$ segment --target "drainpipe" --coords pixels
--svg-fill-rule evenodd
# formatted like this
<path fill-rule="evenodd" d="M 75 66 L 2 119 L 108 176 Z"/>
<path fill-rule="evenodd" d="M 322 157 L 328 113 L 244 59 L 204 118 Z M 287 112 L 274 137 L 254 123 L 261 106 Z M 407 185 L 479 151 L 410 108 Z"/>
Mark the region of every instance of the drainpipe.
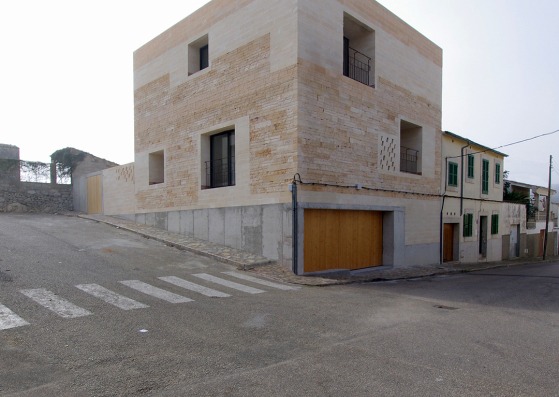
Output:
<path fill-rule="evenodd" d="M 461 175 L 460 196 L 460 216 L 463 216 L 463 209 L 464 189 L 464 149 L 470 146 L 470 142 L 471 141 L 467 140 L 467 144 L 461 148 Z"/>
<path fill-rule="evenodd" d="M 298 217 L 297 194 L 297 183 L 296 176 L 299 176 L 300 181 L 300 175 L 295 173 L 293 180 L 291 185 L 290 183 L 290 189 L 292 193 L 292 250 L 292 270 L 294 274 L 298 275 Z"/>
<path fill-rule="evenodd" d="M 443 218 L 444 206 L 446 194 L 446 188 L 448 173 L 448 157 L 446 157 L 445 160 L 445 168 L 444 187 L 444 191 L 442 195 L 442 201 L 440 213 L 440 220 L 439 241 L 439 262 L 442 266 L 443 262 Z"/>

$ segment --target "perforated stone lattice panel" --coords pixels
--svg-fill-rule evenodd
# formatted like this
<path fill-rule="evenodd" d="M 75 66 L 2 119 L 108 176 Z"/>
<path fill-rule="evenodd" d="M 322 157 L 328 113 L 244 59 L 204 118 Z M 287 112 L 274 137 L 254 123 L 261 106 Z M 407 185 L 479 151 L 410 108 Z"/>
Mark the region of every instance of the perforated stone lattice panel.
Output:
<path fill-rule="evenodd" d="M 395 138 L 391 136 L 379 134 L 379 164 L 380 170 L 390 172 L 396 171 L 397 164 L 397 147 Z"/>

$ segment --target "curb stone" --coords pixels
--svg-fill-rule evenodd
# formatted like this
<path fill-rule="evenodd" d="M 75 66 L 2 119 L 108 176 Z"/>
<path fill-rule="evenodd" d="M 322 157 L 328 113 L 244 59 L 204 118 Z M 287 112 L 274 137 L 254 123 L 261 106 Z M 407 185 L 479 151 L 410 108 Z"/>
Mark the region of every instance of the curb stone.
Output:
<path fill-rule="evenodd" d="M 259 255 L 199 239 L 191 236 L 174 233 L 148 225 L 140 224 L 131 221 L 104 215 L 91 215 L 80 213 L 65 213 L 66 216 L 74 216 L 110 225 L 165 244 L 172 247 L 208 257 L 234 266 L 239 270 L 250 272 L 278 281 L 309 286 L 324 286 L 356 283 L 379 282 L 424 278 L 443 275 L 457 274 L 506 267 L 545 263 L 557 261 L 559 257 L 550 257 L 544 261 L 540 258 L 519 258 L 514 260 L 495 262 L 473 263 L 453 263 L 442 265 L 438 264 L 421 266 L 412 266 L 404 268 L 373 268 L 369 270 L 351 271 L 345 270 L 324 274 L 300 276 L 295 274 L 289 269 L 272 260 Z"/>

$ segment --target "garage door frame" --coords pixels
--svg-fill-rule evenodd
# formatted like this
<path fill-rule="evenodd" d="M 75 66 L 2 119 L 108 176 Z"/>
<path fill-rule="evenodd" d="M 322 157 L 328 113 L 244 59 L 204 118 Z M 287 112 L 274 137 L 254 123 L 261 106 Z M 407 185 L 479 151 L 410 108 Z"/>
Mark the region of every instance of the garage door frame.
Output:
<path fill-rule="evenodd" d="M 405 207 L 400 206 L 360 205 L 345 205 L 339 204 L 317 203 L 299 202 L 297 213 L 298 221 L 297 242 L 297 274 L 307 274 L 310 272 L 305 272 L 304 261 L 304 213 L 305 209 L 326 209 L 379 211 L 383 213 L 383 239 L 382 268 L 388 268 L 393 267 L 395 263 L 403 263 L 405 255 Z"/>

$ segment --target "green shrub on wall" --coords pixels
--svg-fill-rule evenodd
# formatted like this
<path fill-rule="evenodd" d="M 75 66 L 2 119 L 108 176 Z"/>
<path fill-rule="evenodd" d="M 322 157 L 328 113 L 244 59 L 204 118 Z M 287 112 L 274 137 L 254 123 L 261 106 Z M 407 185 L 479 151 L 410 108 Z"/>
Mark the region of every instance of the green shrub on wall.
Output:
<path fill-rule="evenodd" d="M 56 164 L 58 178 L 67 178 L 71 179 L 72 174 L 75 169 L 80 162 L 85 158 L 85 153 L 72 148 L 66 148 L 55 151 L 51 156 L 51 161 Z"/>

